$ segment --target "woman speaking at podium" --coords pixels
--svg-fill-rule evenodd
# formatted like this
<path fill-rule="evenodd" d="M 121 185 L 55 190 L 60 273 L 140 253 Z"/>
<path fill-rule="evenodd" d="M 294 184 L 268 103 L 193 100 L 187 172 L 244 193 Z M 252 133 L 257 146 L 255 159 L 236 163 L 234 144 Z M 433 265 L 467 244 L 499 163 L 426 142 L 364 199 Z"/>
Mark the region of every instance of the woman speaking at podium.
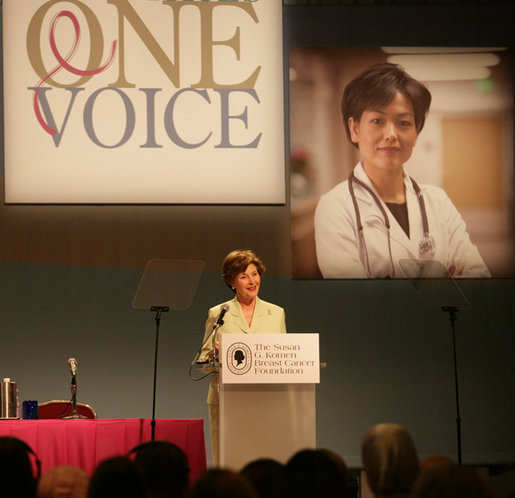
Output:
<path fill-rule="evenodd" d="M 203 345 L 199 359 L 200 362 L 205 362 L 218 353 L 219 334 L 226 333 L 246 334 L 265 333 L 286 333 L 285 313 L 282 307 L 261 300 L 258 296 L 262 276 L 265 271 L 265 266 L 252 250 L 234 250 L 225 257 L 222 267 L 222 278 L 235 295 L 232 300 L 220 304 L 209 309 Z M 219 394 L 218 373 L 212 375 L 207 398 L 213 458 L 213 466 L 219 466 Z M 214 340 L 214 352 L 211 336 L 216 326 L 218 326 Z"/>

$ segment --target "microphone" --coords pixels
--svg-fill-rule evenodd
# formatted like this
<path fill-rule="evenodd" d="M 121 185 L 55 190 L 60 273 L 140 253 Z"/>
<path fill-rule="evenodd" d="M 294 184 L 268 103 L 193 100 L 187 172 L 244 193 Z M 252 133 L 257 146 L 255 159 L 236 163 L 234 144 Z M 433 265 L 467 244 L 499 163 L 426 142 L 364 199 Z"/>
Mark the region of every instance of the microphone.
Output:
<path fill-rule="evenodd" d="M 221 307 L 221 308 L 220 312 L 216 321 L 216 325 L 218 326 L 223 325 L 223 318 L 226 313 L 229 309 L 229 305 L 227 304 L 223 304 Z"/>
<path fill-rule="evenodd" d="M 67 362 L 67 365 L 73 377 L 74 376 L 75 377 L 77 373 L 77 369 L 78 363 L 76 359 L 74 358 L 69 358 Z"/>

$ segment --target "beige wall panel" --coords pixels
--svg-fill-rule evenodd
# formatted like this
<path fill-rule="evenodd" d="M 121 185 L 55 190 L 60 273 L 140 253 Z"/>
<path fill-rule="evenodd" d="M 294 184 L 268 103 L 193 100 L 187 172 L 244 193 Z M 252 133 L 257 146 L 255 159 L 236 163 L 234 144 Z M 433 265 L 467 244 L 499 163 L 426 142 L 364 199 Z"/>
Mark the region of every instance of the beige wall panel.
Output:
<path fill-rule="evenodd" d="M 442 120 L 443 148 L 443 187 L 458 208 L 502 208 L 504 200 L 502 182 L 502 122 L 500 118 L 494 116 L 477 118 L 447 118 Z"/>

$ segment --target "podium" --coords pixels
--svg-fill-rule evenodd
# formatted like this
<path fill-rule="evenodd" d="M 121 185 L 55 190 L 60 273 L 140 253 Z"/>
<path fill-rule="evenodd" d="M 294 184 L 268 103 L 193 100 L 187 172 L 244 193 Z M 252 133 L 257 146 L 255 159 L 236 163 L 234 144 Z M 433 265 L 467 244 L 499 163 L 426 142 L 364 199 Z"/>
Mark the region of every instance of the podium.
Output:
<path fill-rule="evenodd" d="M 318 334 L 221 334 L 220 360 L 221 366 L 219 379 L 220 397 L 220 466 L 239 469 L 249 462 L 259 458 L 273 458 L 284 463 L 298 450 L 316 447 L 316 384 L 320 382 L 319 343 Z"/>

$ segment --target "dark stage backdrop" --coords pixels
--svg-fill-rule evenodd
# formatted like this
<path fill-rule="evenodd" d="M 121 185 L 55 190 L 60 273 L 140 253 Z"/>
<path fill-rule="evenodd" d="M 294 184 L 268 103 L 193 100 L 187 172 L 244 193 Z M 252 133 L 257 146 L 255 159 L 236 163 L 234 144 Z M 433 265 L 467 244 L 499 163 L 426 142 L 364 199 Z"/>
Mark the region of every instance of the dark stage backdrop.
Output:
<path fill-rule="evenodd" d="M 207 381 L 193 382 L 188 378 L 188 367 L 201 341 L 208 307 L 231 297 L 220 277 L 220 263 L 226 252 L 237 247 L 252 247 L 269 267 L 260 292 L 263 298 L 285 307 L 289 332 L 319 332 L 321 360 L 327 362 L 317 393 L 317 444 L 339 452 L 351 467 L 360 467 L 359 446 L 364 431 L 375 422 L 390 421 L 402 424 L 413 434 L 421 457 L 436 453 L 456 458 L 455 402 L 450 320 L 444 312 L 424 306 L 410 281 L 328 281 L 291 279 L 290 265 L 289 204 L 277 206 L 47 206 L 0 205 L 0 375 L 17 380 L 22 399 L 67 399 L 71 380 L 65 362 L 72 356 L 78 359 L 78 400 L 92 404 L 102 418 L 151 417 L 154 340 L 154 314 L 132 309 L 131 304 L 146 262 L 151 258 L 204 259 L 207 267 L 189 310 L 173 311 L 162 316 L 157 391 L 157 417 L 206 418 Z M 458 313 L 457 342 L 464 463 L 487 464 L 515 462 L 513 336 L 515 291 L 513 279 L 459 282 L 473 308 Z M 423 44 L 513 46 L 509 5 L 464 5 L 394 6 L 284 7 L 285 55 L 290 45 L 376 45 Z M 239 188 L 237 180 L 226 188 Z"/>

